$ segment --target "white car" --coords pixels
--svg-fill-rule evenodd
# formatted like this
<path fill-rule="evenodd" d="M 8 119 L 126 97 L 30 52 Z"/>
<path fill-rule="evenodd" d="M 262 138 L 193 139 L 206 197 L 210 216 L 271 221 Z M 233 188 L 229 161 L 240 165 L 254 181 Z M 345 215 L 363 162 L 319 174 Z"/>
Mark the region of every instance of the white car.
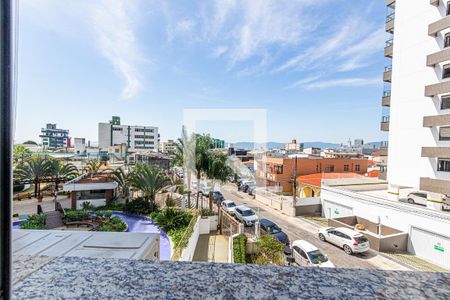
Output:
<path fill-rule="evenodd" d="M 292 243 L 292 255 L 294 258 L 296 263 L 301 266 L 325 267 L 330 268 L 335 268 L 334 264 L 323 254 L 321 252 L 317 247 L 308 242 L 304 240 L 297 240 Z"/>
<path fill-rule="evenodd" d="M 231 215 L 234 215 L 235 213 L 236 204 L 233 201 L 229 200 L 225 200 L 221 202 L 221 207 Z"/>
<path fill-rule="evenodd" d="M 411 204 L 417 204 L 425 206 L 427 206 L 427 193 L 417 192 L 411 192 L 413 193 L 409 193 L 407 197 L 407 202 Z"/>
<path fill-rule="evenodd" d="M 344 227 L 334 228 L 330 227 L 326 227 L 319 230 L 319 237 L 321 241 L 327 241 L 338 246 L 343 249 L 346 253 L 350 255 L 354 253 L 362 253 L 368 251 L 370 248 L 369 242 L 367 238 L 359 232 Z"/>
<path fill-rule="evenodd" d="M 252 209 L 242 205 L 240 206 L 236 206 L 235 209 L 235 217 L 242 222 L 247 226 L 251 226 L 260 219 L 258 217 Z"/>

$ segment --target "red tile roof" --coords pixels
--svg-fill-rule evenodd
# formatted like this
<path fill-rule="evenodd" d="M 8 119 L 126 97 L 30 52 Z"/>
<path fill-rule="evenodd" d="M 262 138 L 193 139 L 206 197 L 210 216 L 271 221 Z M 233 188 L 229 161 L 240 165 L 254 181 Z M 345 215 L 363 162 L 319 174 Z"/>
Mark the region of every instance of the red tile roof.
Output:
<path fill-rule="evenodd" d="M 362 175 L 354 173 L 314 173 L 316 174 L 305 175 L 297 177 L 297 182 L 305 184 L 314 186 L 321 187 L 322 179 L 329 179 L 350 178 L 356 178 L 367 177 Z"/>

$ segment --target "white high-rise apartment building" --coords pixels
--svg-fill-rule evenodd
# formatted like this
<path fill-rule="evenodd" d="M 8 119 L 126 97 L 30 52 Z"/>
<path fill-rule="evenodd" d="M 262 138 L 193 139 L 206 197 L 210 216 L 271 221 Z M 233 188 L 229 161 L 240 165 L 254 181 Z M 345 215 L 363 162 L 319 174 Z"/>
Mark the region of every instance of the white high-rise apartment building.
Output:
<path fill-rule="evenodd" d="M 388 13 L 385 30 L 393 35 L 387 41 L 384 53 L 386 57 L 392 58 L 392 66 L 387 66 L 383 75 L 387 87 L 383 95 L 382 104 L 386 111 L 381 124 L 381 129 L 389 132 L 387 177 L 390 194 L 396 195 L 400 187 L 410 187 L 427 192 L 429 202 L 435 203 L 441 201 L 443 194 L 450 195 L 450 5 L 450 1 L 436 0 L 385 0 L 388 7 Z"/>
<path fill-rule="evenodd" d="M 150 126 L 140 126 L 120 125 L 120 117 L 113 116 L 111 121 L 108 123 L 99 123 L 99 140 L 98 144 L 99 148 L 126 144 L 129 152 L 158 151 L 159 145 L 159 140 L 158 127 Z"/>

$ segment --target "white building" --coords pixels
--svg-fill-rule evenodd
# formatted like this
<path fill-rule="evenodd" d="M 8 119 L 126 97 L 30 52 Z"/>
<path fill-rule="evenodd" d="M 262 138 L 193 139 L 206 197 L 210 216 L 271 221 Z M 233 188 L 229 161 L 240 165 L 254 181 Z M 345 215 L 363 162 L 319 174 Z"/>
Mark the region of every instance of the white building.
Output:
<path fill-rule="evenodd" d="M 297 143 L 297 141 L 298 140 L 294 139 L 289 143 L 285 144 L 285 150 L 291 152 L 299 152 L 303 151 L 304 145 L 303 143 Z"/>
<path fill-rule="evenodd" d="M 138 152 L 151 150 L 156 152 L 159 148 L 159 140 L 158 127 L 150 126 L 139 126 L 121 125 L 120 121 L 120 117 L 113 116 L 111 121 L 108 123 L 99 123 L 99 148 L 103 148 L 111 146 L 116 146 L 126 144 L 129 152 Z"/>
<path fill-rule="evenodd" d="M 392 82 L 391 89 L 386 90 L 383 97 L 383 105 L 390 108 L 390 116 L 385 116 L 381 125 L 382 130 L 389 131 L 388 167 L 387 178 L 391 195 L 398 195 L 399 187 L 406 186 L 428 192 L 428 200 L 441 202 L 442 194 L 450 194 L 450 29 L 450 15 L 449 1 L 432 1 L 388 0 L 388 16 L 385 30 L 392 33 L 392 40 L 387 43 L 384 56 L 392 58 L 392 66 L 386 67 L 383 77 L 385 82 Z"/>
<path fill-rule="evenodd" d="M 173 140 L 169 140 L 165 142 L 160 142 L 159 145 L 159 151 L 165 153 L 173 152 L 177 150 L 176 144 Z"/>
<path fill-rule="evenodd" d="M 74 138 L 74 149 L 75 153 L 80 154 L 85 154 L 86 152 L 86 145 L 85 138 Z"/>

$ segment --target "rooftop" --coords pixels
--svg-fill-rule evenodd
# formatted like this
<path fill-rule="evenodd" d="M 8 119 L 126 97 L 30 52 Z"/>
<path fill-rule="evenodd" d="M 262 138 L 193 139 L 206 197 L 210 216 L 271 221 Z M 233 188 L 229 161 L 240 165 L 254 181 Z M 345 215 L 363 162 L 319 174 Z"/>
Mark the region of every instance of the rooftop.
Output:
<path fill-rule="evenodd" d="M 228 299 L 321 298 L 345 298 L 372 299 L 389 298 L 402 299 L 421 298 L 446 299 L 450 292 L 450 273 L 433 273 L 346 269 L 337 269 L 269 266 L 242 264 L 228 264 L 173 262 L 159 262 L 143 260 L 67 257 L 56 258 L 21 256 L 15 258 L 13 265 L 14 283 L 13 297 L 19 299 L 52 299 L 56 298 L 77 299 L 130 299 L 134 298 L 177 299 Z"/>
<path fill-rule="evenodd" d="M 342 182 L 342 179 L 355 179 L 366 178 L 366 176 L 355 173 L 345 172 L 347 173 L 318 173 L 306 175 L 298 176 L 296 182 L 319 187 L 322 185 L 322 180 L 327 179 L 327 180 L 334 179 L 339 179 L 340 182 Z"/>

